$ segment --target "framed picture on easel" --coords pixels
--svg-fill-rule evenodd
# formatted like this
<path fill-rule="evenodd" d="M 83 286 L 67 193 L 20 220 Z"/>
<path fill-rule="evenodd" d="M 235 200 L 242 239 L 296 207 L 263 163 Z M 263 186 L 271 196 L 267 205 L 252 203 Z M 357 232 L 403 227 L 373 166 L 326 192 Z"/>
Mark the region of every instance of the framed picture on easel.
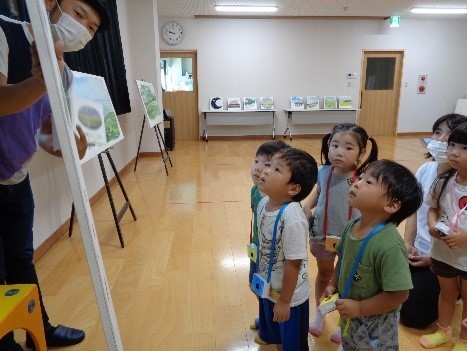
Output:
<path fill-rule="evenodd" d="M 150 127 L 153 128 L 157 124 L 163 123 L 163 116 L 162 116 L 156 92 L 152 83 L 144 81 L 136 80 L 137 87 L 144 106 L 145 114 L 148 120 Z"/>
<path fill-rule="evenodd" d="M 113 146 L 118 142 L 123 139 L 123 134 L 105 82 L 104 78 L 102 77 L 80 72 L 73 71 L 73 79 L 72 84 L 68 93 L 68 102 L 73 125 L 80 125 L 86 135 L 88 146 L 85 156 L 81 160 L 82 164 L 109 148 Z"/>

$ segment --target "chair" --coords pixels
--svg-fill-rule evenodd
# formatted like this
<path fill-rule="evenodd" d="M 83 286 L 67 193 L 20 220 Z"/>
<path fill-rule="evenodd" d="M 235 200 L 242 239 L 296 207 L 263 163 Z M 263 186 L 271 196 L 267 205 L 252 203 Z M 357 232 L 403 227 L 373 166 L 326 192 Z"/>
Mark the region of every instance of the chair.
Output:
<path fill-rule="evenodd" d="M 38 287 L 34 284 L 18 284 L 16 285 L 0 285 L 0 338 L 15 329 L 24 329 L 33 339 L 36 351 L 47 351 L 38 292 Z"/>
<path fill-rule="evenodd" d="M 165 145 L 168 150 L 173 150 L 175 146 L 175 138 L 174 117 L 170 109 L 169 108 L 165 108 L 163 109 L 164 121 L 164 139 Z"/>

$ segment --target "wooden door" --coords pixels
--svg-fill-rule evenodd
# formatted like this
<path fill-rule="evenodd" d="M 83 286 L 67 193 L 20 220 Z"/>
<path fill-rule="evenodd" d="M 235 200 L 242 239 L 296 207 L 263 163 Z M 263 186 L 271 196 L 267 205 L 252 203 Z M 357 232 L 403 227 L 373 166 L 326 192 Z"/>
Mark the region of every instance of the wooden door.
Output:
<path fill-rule="evenodd" d="M 358 122 L 370 135 L 388 135 L 392 136 L 396 135 L 397 127 L 400 92 L 403 57 L 403 51 L 364 51 L 363 55 L 361 89 L 360 110 Z"/>
<path fill-rule="evenodd" d="M 199 139 L 199 122 L 198 99 L 197 68 L 197 53 L 194 51 L 161 51 L 161 78 L 163 90 L 163 107 L 170 109 L 174 117 L 175 135 L 176 139 L 189 140 L 194 140 Z"/>

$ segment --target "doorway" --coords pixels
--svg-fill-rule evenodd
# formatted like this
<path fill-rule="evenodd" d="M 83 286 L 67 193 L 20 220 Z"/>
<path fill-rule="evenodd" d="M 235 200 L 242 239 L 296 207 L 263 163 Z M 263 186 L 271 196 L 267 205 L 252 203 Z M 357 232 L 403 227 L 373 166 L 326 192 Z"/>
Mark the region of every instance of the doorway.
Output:
<path fill-rule="evenodd" d="M 160 68 L 162 88 L 163 107 L 170 109 L 174 118 L 174 125 L 176 132 L 177 139 L 188 140 L 195 140 L 199 139 L 199 122 L 198 99 L 197 68 L 197 55 L 196 51 L 161 51 Z"/>
<path fill-rule="evenodd" d="M 370 135 L 384 135 L 395 136 L 397 132 L 398 113 L 402 72 L 403 55 L 404 51 L 364 51 L 363 53 L 360 110 L 358 122 L 366 131 Z"/>

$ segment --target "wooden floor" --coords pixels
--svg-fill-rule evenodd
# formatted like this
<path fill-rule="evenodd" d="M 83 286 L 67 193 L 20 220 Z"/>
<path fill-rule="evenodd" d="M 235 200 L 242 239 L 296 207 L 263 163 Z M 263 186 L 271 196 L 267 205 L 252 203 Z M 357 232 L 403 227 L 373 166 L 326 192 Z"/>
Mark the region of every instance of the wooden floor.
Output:
<path fill-rule="evenodd" d="M 250 221 L 250 168 L 256 149 L 264 140 L 210 141 L 206 143 L 202 141 L 177 141 L 176 149 L 170 153 L 174 167 L 169 169 L 169 176 L 165 175 L 161 159 L 150 157 L 140 159 L 137 172 L 129 171 L 123 175 L 122 180 L 138 217 L 135 222 L 128 211 L 121 222 L 126 248 L 120 248 L 107 197 L 103 196 L 92 208 L 123 344 L 125 350 L 205 350 L 209 351 L 242 350 L 273 350 L 272 346 L 260 348 L 253 341 L 255 333 L 249 329 L 249 324 L 257 314 L 257 301 L 248 288 L 249 261 L 246 252 Z M 36 265 L 47 309 L 53 323 L 69 325 L 86 330 L 85 342 L 66 350 L 105 351 L 106 346 L 92 287 L 79 229 L 76 225 L 72 238 L 64 236 Z M 423 149 L 417 138 L 387 138 L 377 138 L 380 144 L 380 158 L 394 159 L 414 170 L 424 162 Z M 321 338 L 309 337 L 310 350 L 337 350 L 337 345 L 329 342 L 329 335 L 336 326 L 338 317 L 335 312 L 329 315 Z M 422 332 L 400 326 L 400 350 L 423 350 L 417 341 Z M 319 160 L 320 139 L 295 138 L 290 144 L 309 152 Z M 123 198 L 117 184 L 112 189 L 118 207 L 123 205 Z M 314 258 L 310 257 L 310 279 L 314 279 L 316 271 Z M 455 323 L 454 335 L 458 335 L 460 329 Z M 452 344 L 436 350 L 451 350 Z M 460 320 L 459 305 L 454 318 Z M 24 341 L 24 333 L 19 333 L 19 339 Z"/>

